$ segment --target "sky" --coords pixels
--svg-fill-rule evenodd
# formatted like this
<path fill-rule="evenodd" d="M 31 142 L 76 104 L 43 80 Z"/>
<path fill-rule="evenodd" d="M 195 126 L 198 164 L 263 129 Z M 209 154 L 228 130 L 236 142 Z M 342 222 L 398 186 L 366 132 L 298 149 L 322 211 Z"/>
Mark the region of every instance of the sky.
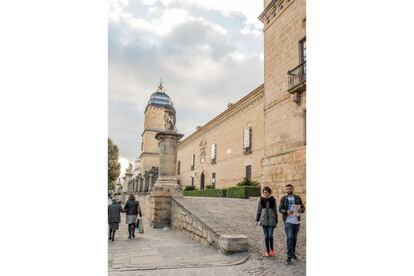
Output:
<path fill-rule="evenodd" d="M 226 0 L 109 0 L 108 31 L 108 39 L 109 137 L 118 145 L 123 163 L 127 160 L 133 163 L 140 153 L 141 138 L 144 122 L 144 113 L 149 97 L 156 89 L 162 77 L 166 92 L 171 98 L 177 113 L 177 130 L 186 137 L 195 131 L 197 125 L 203 125 L 225 110 L 229 102 L 235 102 L 263 83 L 263 25 L 257 18 L 263 9 L 263 0 L 232 1 Z"/>

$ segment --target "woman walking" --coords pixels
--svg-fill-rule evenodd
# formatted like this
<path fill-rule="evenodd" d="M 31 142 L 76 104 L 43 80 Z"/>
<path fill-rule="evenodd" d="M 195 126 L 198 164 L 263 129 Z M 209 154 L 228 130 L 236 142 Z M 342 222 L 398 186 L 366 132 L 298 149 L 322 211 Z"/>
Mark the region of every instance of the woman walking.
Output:
<path fill-rule="evenodd" d="M 120 204 L 119 205 L 116 199 L 112 199 L 112 204 L 108 206 L 108 213 L 109 233 L 109 240 L 115 241 L 114 240 L 115 233 L 119 228 L 120 218 L 120 214 L 121 212 L 125 212 L 122 208 Z"/>
<path fill-rule="evenodd" d="M 261 225 L 263 228 L 265 240 L 265 246 L 266 250 L 263 256 L 267 257 L 271 256 L 275 256 L 273 233 L 274 229 L 277 225 L 278 221 L 276 203 L 275 197 L 271 196 L 272 190 L 268 187 L 263 187 L 263 195 L 260 199 L 258 204 L 256 220 L 257 225 Z"/>
<path fill-rule="evenodd" d="M 128 225 L 128 229 L 129 235 L 128 239 L 135 238 L 135 228 L 138 215 L 142 216 L 141 210 L 139 204 L 139 202 L 135 200 L 135 196 L 132 194 L 130 194 L 129 198 L 124 207 L 126 214 L 126 222 Z"/>

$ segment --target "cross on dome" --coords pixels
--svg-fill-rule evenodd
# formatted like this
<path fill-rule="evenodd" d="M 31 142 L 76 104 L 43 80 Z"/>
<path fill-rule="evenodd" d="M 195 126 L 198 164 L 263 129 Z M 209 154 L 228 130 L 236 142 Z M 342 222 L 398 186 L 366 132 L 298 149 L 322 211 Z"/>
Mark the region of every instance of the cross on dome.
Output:
<path fill-rule="evenodd" d="M 162 76 L 160 82 L 160 83 L 158 87 L 157 92 L 165 93 L 165 90 L 163 85 Z"/>

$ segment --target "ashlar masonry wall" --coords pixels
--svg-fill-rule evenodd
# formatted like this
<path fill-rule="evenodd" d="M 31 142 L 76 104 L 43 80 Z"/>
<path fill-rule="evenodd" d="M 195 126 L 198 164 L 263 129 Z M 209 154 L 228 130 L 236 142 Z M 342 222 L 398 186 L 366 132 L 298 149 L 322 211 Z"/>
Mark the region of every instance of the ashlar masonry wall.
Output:
<path fill-rule="evenodd" d="M 171 206 L 171 227 L 182 232 L 187 236 L 203 244 L 212 246 L 214 248 L 219 249 L 219 236 L 211 229 L 206 225 L 194 216 L 183 206 L 176 201 L 177 200 L 172 199 Z"/>

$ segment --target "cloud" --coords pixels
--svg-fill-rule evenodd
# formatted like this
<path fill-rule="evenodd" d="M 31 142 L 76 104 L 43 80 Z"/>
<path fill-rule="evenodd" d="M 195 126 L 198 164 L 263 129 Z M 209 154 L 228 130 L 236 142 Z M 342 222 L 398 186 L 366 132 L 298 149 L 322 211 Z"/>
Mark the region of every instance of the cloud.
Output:
<path fill-rule="evenodd" d="M 125 174 L 125 171 L 128 167 L 130 162 L 129 162 L 127 158 L 120 157 L 118 160 L 119 164 L 120 162 L 121 167 L 120 176 L 118 176 L 122 178 Z"/>
<path fill-rule="evenodd" d="M 131 161 L 138 157 L 143 126 L 144 111 L 149 97 L 155 90 L 162 75 L 167 92 L 172 99 L 177 112 L 177 129 L 187 136 L 193 132 L 196 126 L 204 124 L 226 109 L 227 103 L 236 101 L 263 83 L 263 37 L 261 29 L 250 23 L 247 15 L 241 11 L 246 7 L 232 8 L 229 3 L 234 1 L 218 1 L 223 3 L 214 7 L 206 1 L 110 1 L 108 50 L 109 54 L 109 135 L 120 148 L 121 155 Z M 254 3 L 261 8 L 261 4 Z"/>

